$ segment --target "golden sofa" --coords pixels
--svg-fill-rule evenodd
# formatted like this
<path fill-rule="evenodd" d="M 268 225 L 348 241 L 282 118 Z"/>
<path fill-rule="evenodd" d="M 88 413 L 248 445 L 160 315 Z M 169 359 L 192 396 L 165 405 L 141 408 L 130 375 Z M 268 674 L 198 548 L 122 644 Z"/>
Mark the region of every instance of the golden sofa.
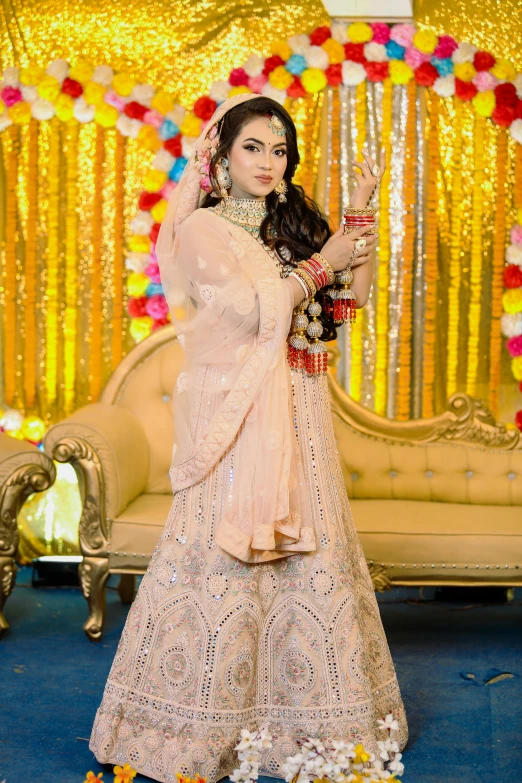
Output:
<path fill-rule="evenodd" d="M 56 471 L 53 463 L 49 457 L 30 443 L 13 438 L 0 432 L 0 637 L 9 627 L 3 613 L 4 604 L 14 588 L 16 573 L 15 558 L 19 543 L 18 514 L 23 504 L 31 493 L 45 490 L 55 482 Z"/>
<path fill-rule="evenodd" d="M 353 402 L 335 380 L 336 348 L 332 348 L 329 374 L 335 430 L 347 488 L 376 589 L 381 590 L 396 585 L 449 584 L 522 584 L 520 568 L 522 540 L 522 447 L 518 432 L 506 432 L 480 403 L 463 394 L 453 395 L 447 411 L 437 418 L 400 423 L 382 418 Z M 81 584 L 91 612 L 84 628 L 90 639 L 101 638 L 104 612 L 104 585 L 110 573 L 121 573 L 120 592 L 123 601 L 132 600 L 135 574 L 143 574 L 166 520 L 172 500 L 168 473 L 174 439 L 171 394 L 184 355 L 171 326 L 163 327 L 133 349 L 119 365 L 102 394 L 100 402 L 82 408 L 50 429 L 45 439 L 45 451 L 55 460 L 72 463 L 78 475 L 83 501 L 79 535 L 83 561 L 80 568 Z"/>

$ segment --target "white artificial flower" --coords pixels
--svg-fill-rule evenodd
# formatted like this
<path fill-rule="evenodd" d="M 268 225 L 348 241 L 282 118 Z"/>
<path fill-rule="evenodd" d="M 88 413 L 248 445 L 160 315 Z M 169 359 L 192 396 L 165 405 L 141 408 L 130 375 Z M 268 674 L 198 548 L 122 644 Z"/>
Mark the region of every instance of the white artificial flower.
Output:
<path fill-rule="evenodd" d="M 156 154 L 153 160 L 152 164 L 155 169 L 165 172 L 169 172 L 172 167 L 174 163 L 175 159 L 165 148 L 161 148 Z"/>
<path fill-rule="evenodd" d="M 67 61 L 63 59 L 59 58 L 52 61 L 49 65 L 46 70 L 46 74 L 55 78 L 61 82 L 66 78 L 69 72 L 69 65 Z"/>
<path fill-rule="evenodd" d="M 113 69 L 106 65 L 99 65 L 94 70 L 93 75 L 91 80 L 104 86 L 109 87 L 111 84 L 114 77 L 114 73 Z"/>
<path fill-rule="evenodd" d="M 137 138 L 139 131 L 143 124 L 137 119 L 129 117 L 121 113 L 116 122 L 116 127 L 120 132 L 124 136 L 133 138 Z"/>
<path fill-rule="evenodd" d="M 348 41 L 347 30 L 347 24 L 338 20 L 331 23 L 331 32 L 332 38 L 342 44 L 346 43 Z"/>
<path fill-rule="evenodd" d="M 387 54 L 386 47 L 382 44 L 374 42 L 370 42 L 365 44 L 364 49 L 364 55 L 368 61 L 379 62 L 384 62 L 389 59 Z"/>
<path fill-rule="evenodd" d="M 20 87 L 23 100 L 30 103 L 34 101 L 38 97 L 38 93 L 36 85 L 23 85 Z"/>
<path fill-rule="evenodd" d="M 8 127 L 12 124 L 12 120 L 8 117 L 7 111 L 4 111 L 0 116 L 0 132 L 7 128 Z"/>
<path fill-rule="evenodd" d="M 42 98 L 38 97 L 31 105 L 31 110 L 33 117 L 41 121 L 51 119 L 55 114 L 55 107 L 53 103 Z"/>
<path fill-rule="evenodd" d="M 82 95 L 74 102 L 73 113 L 74 117 L 81 123 L 87 123 L 92 121 L 95 117 L 96 107 L 93 105 L 87 104 Z"/>
<path fill-rule="evenodd" d="M 23 416 L 20 412 L 15 409 L 8 408 L 0 419 L 0 425 L 4 430 L 9 431 L 14 431 L 19 430 L 23 423 Z"/>
<path fill-rule="evenodd" d="M 518 246 L 513 244 L 508 246 L 506 250 L 505 257 L 506 261 L 510 264 L 515 264 L 522 268 L 522 246 Z"/>
<path fill-rule="evenodd" d="M 433 85 L 433 89 L 439 96 L 444 97 L 449 97 L 455 94 L 455 78 L 454 74 L 449 74 L 446 76 L 437 78 Z"/>
<path fill-rule="evenodd" d="M 144 106 L 150 107 L 155 91 L 155 87 L 149 84 L 137 84 L 133 89 L 130 95 L 130 100 L 135 101 L 139 103 Z"/>
<path fill-rule="evenodd" d="M 501 330 L 503 335 L 509 338 L 522 335 L 522 313 L 504 313 L 501 318 Z"/>
<path fill-rule="evenodd" d="M 378 719 L 377 722 L 379 728 L 383 730 L 398 731 L 399 727 L 398 721 L 394 717 L 392 712 L 386 715 L 384 720 Z"/>
<path fill-rule="evenodd" d="M 265 748 L 272 748 L 273 739 L 267 727 L 261 727 L 259 734 L 258 745 L 260 749 Z"/>
<path fill-rule="evenodd" d="M 366 77 L 366 72 L 362 64 L 348 60 L 342 62 L 342 79 L 344 85 L 352 86 L 363 82 Z"/>
<path fill-rule="evenodd" d="M 209 94 L 212 99 L 218 103 L 220 103 L 227 99 L 231 86 L 228 82 L 222 81 L 215 81 L 210 89 Z"/>
<path fill-rule="evenodd" d="M 4 86 L 17 87 L 19 84 L 19 77 L 20 69 L 15 66 L 5 68 L 3 75 L 3 82 Z"/>
<path fill-rule="evenodd" d="M 522 73 L 518 74 L 517 75 L 513 81 L 513 83 L 516 89 L 518 98 L 522 100 Z"/>
<path fill-rule="evenodd" d="M 197 141 L 197 137 L 189 137 L 183 135 L 181 139 L 181 143 L 182 155 L 187 159 L 189 159 L 195 145 Z"/>
<path fill-rule="evenodd" d="M 254 77 L 259 75 L 262 73 L 264 65 L 264 59 L 257 55 L 253 54 L 252 53 L 243 66 L 244 71 L 246 72 L 249 77 Z"/>
<path fill-rule="evenodd" d="M 472 44 L 466 42 L 462 42 L 454 51 L 451 58 L 455 64 L 461 64 L 467 62 L 473 62 L 475 55 L 477 51 L 477 47 Z"/>
<path fill-rule="evenodd" d="M 317 68 L 321 70 L 327 70 L 329 63 L 329 58 L 327 52 L 320 46 L 313 45 L 308 47 L 304 55 L 307 63 L 310 68 Z"/>
<path fill-rule="evenodd" d="M 166 117 L 170 120 L 176 125 L 180 126 L 183 122 L 187 113 L 185 109 L 179 104 L 175 104 L 172 110 L 167 113 Z"/>
<path fill-rule="evenodd" d="M 281 90 L 274 87 L 268 82 L 262 87 L 261 93 L 263 96 L 271 98 L 281 104 L 285 102 L 287 95 L 285 90 Z"/>
<path fill-rule="evenodd" d="M 126 268 L 130 270 L 139 273 L 143 273 L 150 262 L 150 255 L 147 253 L 132 252 L 127 255 L 125 262 Z"/>
<path fill-rule="evenodd" d="M 514 140 L 521 144 L 522 144 L 522 119 L 516 119 L 511 123 L 510 128 L 510 134 Z"/>
<path fill-rule="evenodd" d="M 133 232 L 139 235 L 147 235 L 150 231 L 154 223 L 154 220 L 150 212 L 139 210 L 130 222 L 130 227 Z"/>
<path fill-rule="evenodd" d="M 300 35 L 295 35 L 288 39 L 288 43 L 293 52 L 297 54 L 305 55 L 307 50 L 310 46 L 309 36 L 305 34 L 298 34 Z"/>

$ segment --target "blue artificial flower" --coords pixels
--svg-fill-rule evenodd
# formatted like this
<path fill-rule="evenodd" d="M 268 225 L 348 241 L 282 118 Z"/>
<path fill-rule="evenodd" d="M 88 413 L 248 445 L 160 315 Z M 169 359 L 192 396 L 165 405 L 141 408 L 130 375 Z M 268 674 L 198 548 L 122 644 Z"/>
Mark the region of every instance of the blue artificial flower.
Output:
<path fill-rule="evenodd" d="M 397 60 L 404 60 L 405 48 L 393 40 L 389 40 L 385 45 L 386 50 L 389 58 Z"/>
<path fill-rule="evenodd" d="M 306 59 L 301 55 L 297 54 L 293 54 L 288 60 L 285 64 L 286 70 L 293 75 L 298 75 L 299 77 L 308 66 Z"/>
<path fill-rule="evenodd" d="M 162 139 L 165 140 L 175 137 L 179 134 L 179 127 L 175 123 L 168 119 L 166 119 L 160 127 L 159 130 L 159 134 Z"/>
<path fill-rule="evenodd" d="M 431 63 L 438 71 L 440 76 L 443 77 L 452 74 L 454 70 L 454 64 L 450 58 L 440 58 L 434 57 L 431 59 Z"/>
<path fill-rule="evenodd" d="M 169 172 L 169 178 L 175 182 L 179 182 L 183 173 L 185 167 L 187 163 L 187 159 L 184 157 L 178 157 Z"/>
<path fill-rule="evenodd" d="M 148 286 L 146 290 L 146 296 L 149 297 L 160 294 L 163 294 L 163 288 L 161 284 L 153 283 L 151 282 Z"/>

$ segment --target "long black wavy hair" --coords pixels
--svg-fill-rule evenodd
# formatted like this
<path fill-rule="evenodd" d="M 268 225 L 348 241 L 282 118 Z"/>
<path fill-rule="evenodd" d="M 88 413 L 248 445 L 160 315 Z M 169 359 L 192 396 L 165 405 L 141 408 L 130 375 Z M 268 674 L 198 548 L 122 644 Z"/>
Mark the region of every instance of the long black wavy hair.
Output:
<path fill-rule="evenodd" d="M 283 122 L 286 132 L 287 164 L 284 176 L 287 186 L 286 203 L 280 203 L 274 190 L 267 196 L 266 202 L 268 213 L 261 226 L 260 232 L 263 242 L 277 253 L 286 264 L 285 253 L 290 252 L 294 266 L 299 261 L 309 258 L 313 252 L 319 252 L 332 233 L 327 219 L 315 202 L 306 195 L 302 187 L 291 182 L 300 159 L 298 150 L 296 128 L 290 115 L 279 103 L 268 97 L 261 96 L 239 104 L 228 111 L 223 117 L 218 127 L 219 135 L 219 145 L 210 163 L 210 179 L 215 192 L 219 192 L 216 173 L 216 165 L 229 151 L 243 127 L 249 122 L 259 117 L 274 114 Z M 325 315 L 324 308 L 319 318 L 323 326 L 322 340 L 329 341 L 336 339 L 336 330 L 332 317 Z M 217 205 L 221 198 L 207 194 L 201 206 L 206 208 Z M 322 304 L 323 295 L 320 289 L 315 297 Z M 274 229 L 275 239 L 269 235 L 270 226 Z"/>

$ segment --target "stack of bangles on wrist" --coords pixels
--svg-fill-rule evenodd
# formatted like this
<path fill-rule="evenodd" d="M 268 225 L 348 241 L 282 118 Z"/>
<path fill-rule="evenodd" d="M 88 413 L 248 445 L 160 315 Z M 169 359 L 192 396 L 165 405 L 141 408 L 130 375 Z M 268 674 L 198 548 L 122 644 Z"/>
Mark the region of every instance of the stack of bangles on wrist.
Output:
<path fill-rule="evenodd" d="M 306 298 L 312 298 L 320 288 L 333 284 L 335 280 L 335 273 L 328 260 L 318 253 L 314 253 L 310 258 L 299 262 L 298 267 L 289 274 L 297 279 L 305 292 Z"/>

